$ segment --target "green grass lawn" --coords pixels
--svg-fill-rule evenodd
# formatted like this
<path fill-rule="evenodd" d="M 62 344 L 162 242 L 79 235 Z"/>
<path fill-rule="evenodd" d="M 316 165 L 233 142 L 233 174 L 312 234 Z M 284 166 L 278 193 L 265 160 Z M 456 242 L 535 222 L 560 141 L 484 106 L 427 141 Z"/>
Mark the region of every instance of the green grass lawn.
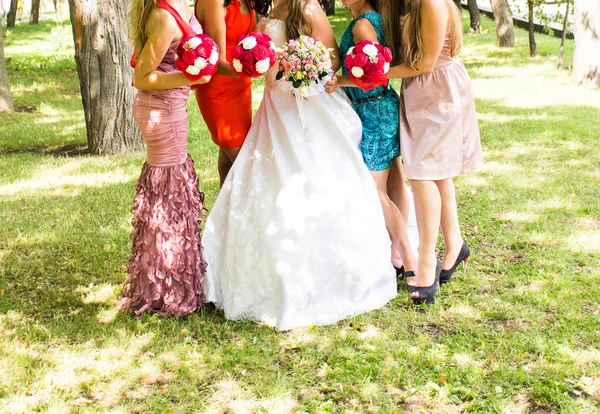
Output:
<path fill-rule="evenodd" d="M 115 311 L 130 254 L 129 233 L 133 187 L 144 160 L 144 153 L 102 157 L 72 154 L 87 144 L 68 23 L 47 20 L 35 29 L 23 24 L 5 32 L 7 63 L 15 104 L 22 112 L 0 115 L 0 413 L 178 412 L 239 413 L 279 412 L 368 413 L 423 412 L 583 413 L 600 412 L 600 151 L 600 92 L 569 86 L 569 71 L 555 71 L 559 39 L 537 34 L 539 57 L 528 58 L 527 33 L 518 29 L 516 49 L 496 48 L 493 22 L 485 18 L 483 35 L 466 35 L 463 58 L 473 78 L 486 163 L 481 171 L 456 179 L 464 235 L 474 254 L 468 268 L 443 288 L 437 304 L 426 310 L 412 307 L 405 292 L 381 310 L 327 327 L 300 329 L 283 333 L 256 324 L 229 322 L 210 307 L 182 319 L 132 315 Z M 190 148 L 210 208 L 217 194 L 216 148 L 211 141 L 193 100 L 190 104 Z M 347 22 L 346 13 L 332 19 L 338 37 Z M 567 41 L 566 62 L 571 66 L 573 42 Z"/>

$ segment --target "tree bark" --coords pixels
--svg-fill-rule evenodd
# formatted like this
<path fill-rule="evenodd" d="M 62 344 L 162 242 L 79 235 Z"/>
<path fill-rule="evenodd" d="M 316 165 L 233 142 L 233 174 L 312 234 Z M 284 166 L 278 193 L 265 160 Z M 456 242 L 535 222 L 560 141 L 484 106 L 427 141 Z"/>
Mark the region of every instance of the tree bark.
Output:
<path fill-rule="evenodd" d="M 13 27 L 15 26 L 17 10 L 17 0 L 11 0 L 10 4 L 10 8 L 9 11 L 7 15 L 7 27 Z"/>
<path fill-rule="evenodd" d="M 570 0 L 566 0 L 566 9 L 565 16 L 563 22 L 563 28 L 562 32 L 560 49 L 559 54 L 557 69 L 561 70 L 563 66 L 564 54 L 564 48 L 568 27 L 568 18 L 570 10 Z"/>
<path fill-rule="evenodd" d="M 8 112 L 12 111 L 12 99 L 9 85 L 8 76 L 6 68 L 4 50 L 2 29 L 2 25 L 0 23 L 0 112 Z"/>
<path fill-rule="evenodd" d="M 479 8 L 476 0 L 468 0 L 468 7 L 470 18 L 470 28 L 469 32 L 471 33 L 480 34 L 482 30 L 481 24 L 481 20 Z"/>
<path fill-rule="evenodd" d="M 514 23 L 509 11 L 508 0 L 491 0 L 491 5 L 493 10 L 494 18 L 496 25 L 496 30 L 499 47 L 514 47 L 515 44 L 514 39 Z"/>
<path fill-rule="evenodd" d="M 29 24 L 31 25 L 35 25 L 39 24 L 40 1 L 41 0 L 32 0 L 32 3 L 31 12 Z"/>
<path fill-rule="evenodd" d="M 575 84 L 593 87 L 600 87 L 600 2 L 587 0 L 575 0 L 574 5 L 574 27 L 575 47 L 573 61 L 573 80 Z"/>
<path fill-rule="evenodd" d="M 335 15 L 335 0 L 320 0 L 320 2 L 325 11 L 327 16 Z"/>
<path fill-rule="evenodd" d="M 533 57 L 537 56 L 537 47 L 535 39 L 534 14 L 534 0 L 528 0 L 528 22 L 529 40 L 530 56 Z"/>
<path fill-rule="evenodd" d="M 133 118 L 132 106 L 135 92 L 132 86 L 132 71 L 129 65 L 132 48 L 128 43 L 127 2 L 107 0 L 69 0 L 70 11 L 75 47 L 75 56 L 85 116 L 89 151 L 93 154 L 114 154 L 143 148 L 143 141 Z"/>

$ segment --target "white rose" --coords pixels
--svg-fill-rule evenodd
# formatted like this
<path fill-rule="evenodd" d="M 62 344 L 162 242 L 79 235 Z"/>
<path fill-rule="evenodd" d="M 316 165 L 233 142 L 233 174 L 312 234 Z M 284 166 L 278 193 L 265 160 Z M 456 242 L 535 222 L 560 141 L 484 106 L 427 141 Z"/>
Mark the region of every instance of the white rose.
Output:
<path fill-rule="evenodd" d="M 384 70 L 384 74 L 389 72 L 390 67 L 390 63 L 386 62 L 384 65 L 383 70 Z"/>
<path fill-rule="evenodd" d="M 200 70 L 204 69 L 207 65 L 208 63 L 206 59 L 199 57 L 195 60 L 194 65 L 194 66 L 198 68 Z"/>
<path fill-rule="evenodd" d="M 375 45 L 371 44 L 367 44 L 363 49 L 363 51 L 367 56 L 371 57 L 375 57 L 377 55 L 378 51 L 378 50 Z"/>
<path fill-rule="evenodd" d="M 257 44 L 257 42 L 255 38 L 251 36 L 246 38 L 242 41 L 242 45 L 245 50 L 249 50 L 254 48 Z"/>
<path fill-rule="evenodd" d="M 267 58 L 256 62 L 255 66 L 257 71 L 257 72 L 262 74 L 266 72 L 269 69 L 270 65 L 270 60 Z"/>
<path fill-rule="evenodd" d="M 202 40 L 200 38 L 196 37 L 192 37 L 186 42 L 186 46 L 189 45 L 188 50 L 189 48 L 196 49 L 202 42 Z"/>
<path fill-rule="evenodd" d="M 216 65 L 219 59 L 219 54 L 214 48 L 209 58 L 209 63 L 212 65 Z"/>
<path fill-rule="evenodd" d="M 191 65 L 187 67 L 186 72 L 189 74 L 194 76 L 199 74 L 200 73 L 200 69 L 193 65 Z"/>
<path fill-rule="evenodd" d="M 350 47 L 347 52 L 347 55 L 351 55 L 353 54 L 354 46 L 352 47 Z"/>
<path fill-rule="evenodd" d="M 364 70 L 361 68 L 356 66 L 354 67 L 353 67 L 351 71 L 353 76 L 357 78 L 359 78 L 363 76 L 364 74 Z"/>
<path fill-rule="evenodd" d="M 242 72 L 243 68 L 243 66 L 240 61 L 240 60 L 237 59 L 233 59 L 232 62 L 233 65 L 235 70 L 238 72 Z"/>

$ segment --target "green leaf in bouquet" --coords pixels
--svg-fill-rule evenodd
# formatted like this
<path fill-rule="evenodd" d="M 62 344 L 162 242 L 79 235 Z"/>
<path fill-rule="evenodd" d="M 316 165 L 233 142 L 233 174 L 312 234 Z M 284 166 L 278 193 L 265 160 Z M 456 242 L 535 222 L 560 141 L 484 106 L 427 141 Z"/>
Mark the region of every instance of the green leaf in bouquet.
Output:
<path fill-rule="evenodd" d="M 300 80 L 295 80 L 295 79 L 291 82 L 293 83 L 293 87 L 297 89 L 298 88 L 300 88 L 302 84 L 302 81 Z"/>
<path fill-rule="evenodd" d="M 283 72 L 278 72 L 276 75 L 276 80 L 278 80 L 282 79 L 283 76 Z"/>

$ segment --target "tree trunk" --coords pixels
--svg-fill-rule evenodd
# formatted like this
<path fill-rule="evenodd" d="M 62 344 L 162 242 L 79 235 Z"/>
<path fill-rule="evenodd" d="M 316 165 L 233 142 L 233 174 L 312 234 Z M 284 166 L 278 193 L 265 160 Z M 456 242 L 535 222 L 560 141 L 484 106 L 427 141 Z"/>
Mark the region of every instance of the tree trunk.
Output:
<path fill-rule="evenodd" d="M 320 2 L 325 11 L 327 16 L 335 15 L 335 0 L 320 0 Z"/>
<path fill-rule="evenodd" d="M 7 27 L 13 27 L 15 26 L 17 10 L 17 0 L 11 0 L 10 4 L 10 8 L 9 11 L 7 15 Z"/>
<path fill-rule="evenodd" d="M 491 5 L 493 10 L 494 18 L 496 25 L 496 30 L 499 47 L 514 47 L 515 44 L 514 39 L 514 27 L 513 20 L 511 16 L 508 4 L 508 0 L 491 0 Z"/>
<path fill-rule="evenodd" d="M 575 84 L 593 87 L 600 87 L 600 2 L 587 0 L 575 0 L 574 5 L 574 27 L 575 47 L 573 61 L 573 80 Z"/>
<path fill-rule="evenodd" d="M 132 86 L 132 71 L 129 65 L 132 48 L 128 43 L 127 2 L 107 0 L 69 0 L 70 11 L 75 47 L 75 56 L 86 122 L 89 151 L 93 154 L 113 154 L 139 149 L 144 145 L 141 135 L 134 121 L 132 107 L 135 92 Z"/>
<path fill-rule="evenodd" d="M 470 28 L 469 32 L 471 33 L 480 34 L 482 30 L 481 24 L 481 20 L 479 8 L 477 4 L 477 0 L 468 0 L 468 7 L 470 18 Z"/>
<path fill-rule="evenodd" d="M 537 47 L 535 39 L 534 24 L 534 0 L 528 0 L 528 22 L 529 40 L 530 56 L 533 57 L 537 56 Z"/>
<path fill-rule="evenodd" d="M 2 25 L 0 23 L 0 112 L 8 112 L 12 110 L 12 99 L 10 91 L 8 76 L 6 68 L 4 50 L 2 29 Z"/>
<path fill-rule="evenodd" d="M 462 14 L 462 7 L 461 0 L 453 0 L 454 3 L 461 12 Z"/>
<path fill-rule="evenodd" d="M 566 10 L 564 19 L 563 24 L 563 29 L 561 38 L 561 42 L 558 61 L 557 68 L 557 69 L 561 70 L 563 66 L 564 54 L 564 47 L 566 39 L 567 32 L 568 26 L 568 18 L 570 10 L 570 0 L 566 0 Z"/>
<path fill-rule="evenodd" d="M 29 24 L 31 25 L 35 25 L 39 24 L 40 1 L 41 0 L 32 0 L 32 5 L 30 19 Z"/>

